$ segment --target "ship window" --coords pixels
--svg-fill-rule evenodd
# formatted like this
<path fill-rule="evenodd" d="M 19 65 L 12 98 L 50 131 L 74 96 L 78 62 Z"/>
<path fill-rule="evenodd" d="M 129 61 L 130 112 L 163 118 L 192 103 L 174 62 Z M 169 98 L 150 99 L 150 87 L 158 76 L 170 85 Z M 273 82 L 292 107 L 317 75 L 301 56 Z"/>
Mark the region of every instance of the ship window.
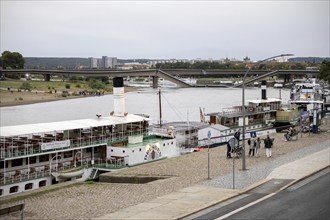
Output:
<path fill-rule="evenodd" d="M 113 149 L 111 149 L 111 152 L 113 152 Z"/>
<path fill-rule="evenodd" d="M 134 153 L 134 150 L 132 150 L 132 153 Z"/>
<path fill-rule="evenodd" d="M 39 182 L 39 187 L 43 187 L 46 186 L 46 180 L 43 180 Z"/>
<path fill-rule="evenodd" d="M 123 153 L 125 153 L 125 150 L 123 150 Z"/>
<path fill-rule="evenodd" d="M 36 163 L 36 156 L 33 157 L 27 158 L 26 159 L 25 165 L 26 164 L 32 164 Z"/>
<path fill-rule="evenodd" d="M 33 183 L 29 183 L 25 185 L 25 190 L 29 190 L 33 188 Z"/>
<path fill-rule="evenodd" d="M 12 167 L 21 166 L 23 165 L 23 159 L 14 159 L 16 160 L 12 160 Z"/>
<path fill-rule="evenodd" d="M 1 169 L 4 168 L 4 161 L 0 161 L 0 167 Z M 8 168 L 8 161 L 6 161 L 6 168 Z"/>
<path fill-rule="evenodd" d="M 141 147 L 139 150 L 140 151 L 142 151 Z"/>
<path fill-rule="evenodd" d="M 15 193 L 18 192 L 19 187 L 18 186 L 15 186 L 11 187 L 9 192 L 11 193 Z"/>
<path fill-rule="evenodd" d="M 171 142 L 171 145 L 173 145 L 173 142 Z"/>
<path fill-rule="evenodd" d="M 72 156 L 72 151 L 67 151 L 69 152 L 64 152 L 64 158 L 71 158 Z"/>
<path fill-rule="evenodd" d="M 165 143 L 162 145 L 165 146 Z"/>
<path fill-rule="evenodd" d="M 0 195 L 1 197 L 3 193 L 3 189 L 0 189 Z"/>
<path fill-rule="evenodd" d="M 49 155 L 40 155 L 39 158 L 39 162 L 45 162 L 49 160 Z"/>

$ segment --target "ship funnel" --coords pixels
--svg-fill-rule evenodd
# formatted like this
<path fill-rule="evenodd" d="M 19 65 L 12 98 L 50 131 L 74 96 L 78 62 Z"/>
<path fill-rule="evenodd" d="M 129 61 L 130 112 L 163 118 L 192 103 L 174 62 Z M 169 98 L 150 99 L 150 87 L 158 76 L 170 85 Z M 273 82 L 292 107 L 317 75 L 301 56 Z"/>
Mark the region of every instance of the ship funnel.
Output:
<path fill-rule="evenodd" d="M 266 80 L 262 80 L 261 83 L 261 99 L 263 100 L 267 100 L 266 89 L 267 85 L 266 87 Z"/>
<path fill-rule="evenodd" d="M 124 92 L 123 77 L 114 77 L 113 80 L 113 88 L 114 106 L 114 116 L 118 116 L 123 117 L 125 116 L 125 105 Z"/>

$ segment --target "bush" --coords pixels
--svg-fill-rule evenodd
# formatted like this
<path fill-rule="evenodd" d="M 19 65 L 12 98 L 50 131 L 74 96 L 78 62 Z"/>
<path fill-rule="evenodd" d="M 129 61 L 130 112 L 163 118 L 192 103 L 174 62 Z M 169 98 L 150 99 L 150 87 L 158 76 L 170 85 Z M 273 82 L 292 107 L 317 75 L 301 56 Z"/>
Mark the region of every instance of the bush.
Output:
<path fill-rule="evenodd" d="M 68 89 L 70 89 L 71 85 L 69 84 L 65 84 L 65 88 Z"/>
<path fill-rule="evenodd" d="M 78 81 L 78 77 L 76 76 L 71 76 L 69 80 L 72 82 L 77 82 Z"/>
<path fill-rule="evenodd" d="M 76 84 L 76 88 L 81 88 L 81 85 L 80 84 Z"/>
<path fill-rule="evenodd" d="M 31 85 L 31 84 L 27 82 L 23 82 L 21 86 L 20 85 L 20 89 L 25 90 L 31 91 L 32 86 Z"/>
<path fill-rule="evenodd" d="M 96 89 L 98 90 L 103 89 L 105 88 L 105 84 L 101 82 L 96 80 L 91 80 L 93 81 L 89 81 L 89 83 L 88 83 L 90 88 L 92 89 Z"/>

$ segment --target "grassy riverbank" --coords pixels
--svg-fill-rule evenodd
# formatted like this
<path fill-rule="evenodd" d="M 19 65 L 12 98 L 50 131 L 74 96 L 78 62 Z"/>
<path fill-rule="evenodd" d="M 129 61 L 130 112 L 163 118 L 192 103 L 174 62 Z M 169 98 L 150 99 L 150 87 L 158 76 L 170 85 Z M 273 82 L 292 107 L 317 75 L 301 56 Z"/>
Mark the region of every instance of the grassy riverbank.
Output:
<path fill-rule="evenodd" d="M 4 81 L 0 81 L 0 107 L 12 106 L 30 104 L 60 100 L 93 96 L 93 94 L 89 95 L 83 95 L 79 92 L 87 91 L 92 93 L 98 90 L 90 88 L 88 83 L 84 81 L 74 82 L 52 81 L 47 82 L 41 81 L 33 81 L 11 80 L 6 80 Z M 100 90 L 101 94 L 112 94 L 112 84 L 103 84 L 105 85 L 104 89 Z M 22 89 L 23 83 L 28 83 L 31 89 L 29 90 Z M 132 87 L 125 87 L 125 91 L 128 92 L 136 90 L 136 88 Z"/>

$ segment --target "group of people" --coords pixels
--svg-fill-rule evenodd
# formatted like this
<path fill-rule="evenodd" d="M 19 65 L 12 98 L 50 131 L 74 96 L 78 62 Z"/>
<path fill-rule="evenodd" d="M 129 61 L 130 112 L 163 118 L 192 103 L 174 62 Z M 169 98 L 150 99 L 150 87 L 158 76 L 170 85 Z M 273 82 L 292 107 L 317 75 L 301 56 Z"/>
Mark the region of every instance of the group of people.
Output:
<path fill-rule="evenodd" d="M 249 146 L 249 156 L 254 156 L 259 157 L 260 155 L 261 143 L 262 139 L 259 137 L 256 138 L 252 136 L 247 142 Z M 264 146 L 266 150 L 266 154 L 267 158 L 271 157 L 272 155 L 272 148 L 274 140 L 269 137 L 269 135 L 267 135 L 267 136 L 264 140 L 263 138 L 264 144 Z M 232 158 L 231 153 L 232 155 L 232 147 L 231 147 L 228 142 L 227 147 L 227 158 Z M 240 136 L 240 130 L 239 130 L 234 134 L 234 138 L 238 141 L 239 144 Z"/>
<path fill-rule="evenodd" d="M 258 157 L 260 156 L 261 142 L 262 139 L 259 137 L 256 138 L 252 137 L 246 142 L 248 142 L 249 148 L 249 156 L 254 156 Z M 274 139 L 271 139 L 268 134 L 267 136 L 264 140 L 263 138 L 264 144 L 264 146 L 266 150 L 266 154 L 267 158 L 272 156 L 272 148 Z"/>

